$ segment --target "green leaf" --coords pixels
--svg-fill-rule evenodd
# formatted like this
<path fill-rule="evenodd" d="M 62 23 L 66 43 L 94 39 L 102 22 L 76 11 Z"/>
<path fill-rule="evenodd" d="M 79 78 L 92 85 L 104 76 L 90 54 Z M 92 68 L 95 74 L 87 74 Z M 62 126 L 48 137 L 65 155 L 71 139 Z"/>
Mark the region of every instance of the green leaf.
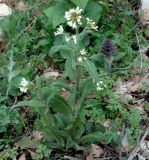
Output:
<path fill-rule="evenodd" d="M 17 146 L 23 149 L 24 148 L 25 148 L 34 147 L 32 148 L 36 147 L 37 143 L 38 145 L 38 140 L 32 139 L 31 136 L 27 137 L 24 136 L 20 141 L 16 143 L 16 147 Z"/>
<path fill-rule="evenodd" d="M 15 87 L 19 88 L 20 84 L 21 81 L 23 77 L 18 75 L 18 76 L 13 77 L 11 80 L 11 85 L 15 86 Z"/>
<path fill-rule="evenodd" d="M 89 35 L 89 34 L 94 33 L 90 30 L 86 30 L 82 31 L 79 35 L 79 37 L 78 41 L 80 42 L 78 42 L 80 46 L 84 47 L 88 46 L 90 42 Z"/>
<path fill-rule="evenodd" d="M 99 81 L 99 76 L 96 68 L 94 63 L 87 59 L 88 60 L 84 61 L 83 65 L 89 73 L 93 80 L 97 81 L 95 82 Z"/>
<path fill-rule="evenodd" d="M 76 135 L 75 136 L 78 141 L 83 134 L 85 130 L 85 127 L 81 118 L 78 116 L 75 120 L 73 125 L 73 129 L 74 127 L 76 131 Z"/>
<path fill-rule="evenodd" d="M 66 58 L 65 67 L 66 73 L 68 77 L 72 80 L 74 80 L 76 76 L 76 72 L 74 66 L 74 62 L 73 64 L 74 60 L 73 50 L 71 48 L 71 52 L 70 50 L 61 50 L 60 52 L 63 57 Z"/>
<path fill-rule="evenodd" d="M 126 52 L 119 52 L 121 53 L 117 53 L 113 55 L 113 57 L 114 61 L 122 59 L 126 54 Z"/>
<path fill-rule="evenodd" d="M 49 44 L 49 41 L 45 39 L 43 39 L 39 41 L 37 45 L 40 47 L 41 45 L 41 47 L 45 46 Z"/>
<path fill-rule="evenodd" d="M 53 24 L 53 28 L 54 28 L 60 24 L 65 22 L 65 18 L 64 17 L 65 11 L 69 10 L 70 6 L 70 5 L 67 1 L 63 0 L 60 1 L 62 2 L 58 2 L 56 5 L 45 10 L 44 13 L 52 23 Z"/>
<path fill-rule="evenodd" d="M 76 76 L 76 72 L 73 66 L 72 59 L 67 59 L 65 63 L 65 67 L 67 76 L 72 80 L 74 80 Z"/>
<path fill-rule="evenodd" d="M 50 103 L 53 109 L 57 112 L 64 114 L 65 116 L 69 116 L 70 117 L 72 113 L 72 110 L 69 104 L 65 101 L 63 97 L 56 95 L 58 96 L 53 97 L 50 101 Z"/>
<path fill-rule="evenodd" d="M 84 144 L 85 143 L 91 143 L 98 142 L 104 140 L 104 134 L 101 132 L 97 132 L 93 133 L 86 135 L 82 137 L 81 138 L 79 141 L 79 142 Z"/>
<path fill-rule="evenodd" d="M 73 80 L 76 77 L 74 68 L 73 63 L 74 60 L 73 55 L 73 49 L 71 48 L 67 45 L 56 45 L 58 46 L 51 47 L 49 54 L 52 55 L 55 53 L 60 52 L 62 56 L 62 57 L 66 59 L 65 66 L 66 73 L 69 78 Z"/>
<path fill-rule="evenodd" d="M 45 105 L 43 104 L 38 100 L 36 99 L 31 99 L 33 100 L 26 101 L 22 101 L 18 102 L 14 107 L 13 105 L 14 108 L 19 107 L 24 107 L 29 106 L 33 107 L 33 108 L 35 111 L 36 112 L 42 116 L 44 115 L 44 112 L 43 107 L 46 107 L 42 105 Z M 44 116 L 43 118 L 45 118 Z"/>
<path fill-rule="evenodd" d="M 41 105 L 40 101 L 35 99 L 31 99 L 33 100 L 25 101 L 21 101 L 17 103 L 14 107 L 20 107 L 29 106 L 36 107 Z"/>
<path fill-rule="evenodd" d="M 105 137 L 105 143 L 108 144 L 112 142 L 112 141 L 116 142 L 119 141 L 119 137 L 116 133 L 109 131 L 108 130 L 105 134 L 106 139 Z"/>
<path fill-rule="evenodd" d="M 79 102 L 80 106 L 81 106 L 85 98 L 85 96 L 91 92 L 93 87 L 93 83 L 91 79 L 86 79 L 88 80 L 84 80 L 86 81 L 82 83 L 80 89 L 80 95 Z"/>
<path fill-rule="evenodd" d="M 76 6 L 83 10 L 85 10 L 86 7 L 89 1 L 90 0 L 71 0 Z"/>
<path fill-rule="evenodd" d="M 72 49 L 66 45 L 59 45 L 55 46 L 51 47 L 51 48 L 49 52 L 50 57 L 51 56 L 55 53 L 56 53 L 60 51 L 67 53 L 67 54 L 72 53 Z M 64 56 L 64 58 L 65 58 L 65 57 Z"/>
<path fill-rule="evenodd" d="M 94 21 L 96 22 L 94 23 L 98 23 L 98 22 L 101 16 L 102 9 L 100 5 L 96 2 L 92 1 L 89 1 L 89 2 L 85 10 L 85 16 L 90 18 Z"/>
<path fill-rule="evenodd" d="M 9 98 L 6 96 L 1 96 L 0 94 L 0 103 L 3 102 L 4 102 Z"/>

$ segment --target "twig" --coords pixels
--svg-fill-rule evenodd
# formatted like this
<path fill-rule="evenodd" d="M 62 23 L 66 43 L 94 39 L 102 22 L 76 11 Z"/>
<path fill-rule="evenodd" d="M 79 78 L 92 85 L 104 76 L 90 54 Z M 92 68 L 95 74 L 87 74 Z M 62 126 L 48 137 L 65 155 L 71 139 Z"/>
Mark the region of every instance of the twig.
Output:
<path fill-rule="evenodd" d="M 82 159 L 69 156 L 64 156 L 65 159 L 72 160 L 82 160 Z"/>
<path fill-rule="evenodd" d="M 111 156 L 108 156 L 110 157 L 97 158 L 94 159 L 96 160 L 109 160 L 115 157 Z"/>
<path fill-rule="evenodd" d="M 128 158 L 128 160 L 132 160 L 137 154 L 137 153 L 142 145 L 145 139 L 149 132 L 149 125 L 148 125 L 139 143 L 132 152 Z"/>

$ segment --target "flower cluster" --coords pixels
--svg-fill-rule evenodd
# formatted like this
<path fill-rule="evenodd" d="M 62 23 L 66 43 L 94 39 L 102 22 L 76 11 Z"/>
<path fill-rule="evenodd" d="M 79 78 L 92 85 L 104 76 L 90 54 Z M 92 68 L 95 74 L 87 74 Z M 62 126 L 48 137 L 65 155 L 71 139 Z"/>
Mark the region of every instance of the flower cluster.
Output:
<path fill-rule="evenodd" d="M 20 84 L 20 88 L 19 86 L 21 92 L 23 93 L 27 93 L 27 92 L 29 85 L 29 81 L 28 81 L 24 78 L 23 77 Z"/>
<path fill-rule="evenodd" d="M 67 21 L 67 25 L 73 28 L 74 29 L 76 29 L 80 26 L 78 25 L 82 25 L 81 18 L 82 20 L 82 14 L 81 16 L 82 11 L 83 10 L 78 7 L 74 8 L 76 9 L 70 9 L 70 10 L 65 12 L 65 16 L 63 17 L 65 17 Z M 77 35 L 65 36 L 64 31 L 64 29 L 62 25 L 60 25 L 54 33 L 55 36 L 60 35 L 64 35 L 65 37 L 65 39 L 68 44 L 72 43 L 77 44 Z M 87 20 L 86 27 L 84 28 L 88 29 L 92 29 L 97 31 L 98 27 L 96 25 L 94 21 L 88 18 L 85 19 Z M 85 50 L 81 50 L 83 51 L 80 51 L 80 57 L 78 59 L 79 62 L 83 62 L 81 61 L 86 60 L 86 57 L 84 55 L 86 54 Z"/>
<path fill-rule="evenodd" d="M 60 25 L 58 29 L 57 27 L 57 31 L 55 32 L 54 33 L 55 36 L 60 35 L 64 33 L 64 30 L 62 25 Z"/>
<path fill-rule="evenodd" d="M 98 31 L 98 26 L 96 26 L 95 22 L 92 20 L 88 18 L 86 18 L 87 21 L 86 25 L 86 29 L 92 29 Z"/>
<path fill-rule="evenodd" d="M 74 42 L 72 43 L 77 44 L 77 39 L 76 35 L 71 35 L 73 36 L 67 37 L 65 39 L 67 43 Z"/>
<path fill-rule="evenodd" d="M 103 81 L 100 81 L 96 83 L 96 89 L 99 91 L 105 90 L 103 89 L 107 87 L 106 84 L 103 83 Z"/>
<path fill-rule="evenodd" d="M 86 57 L 87 51 L 86 53 L 85 49 L 81 49 L 83 50 L 80 50 L 80 56 L 78 58 L 78 62 L 82 62 L 87 59 Z"/>
<path fill-rule="evenodd" d="M 81 16 L 82 8 L 81 10 L 78 6 L 76 9 L 70 9 L 70 10 L 65 12 L 65 17 L 67 21 L 68 26 L 72 27 L 73 29 L 77 29 L 79 25 L 82 25 L 81 18 L 83 17 Z"/>

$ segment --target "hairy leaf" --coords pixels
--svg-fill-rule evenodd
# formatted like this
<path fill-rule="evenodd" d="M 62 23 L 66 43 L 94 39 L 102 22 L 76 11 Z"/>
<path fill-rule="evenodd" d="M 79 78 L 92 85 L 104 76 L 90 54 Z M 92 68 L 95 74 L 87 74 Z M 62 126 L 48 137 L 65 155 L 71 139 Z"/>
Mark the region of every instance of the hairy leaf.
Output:
<path fill-rule="evenodd" d="M 66 45 L 59 45 L 51 47 L 50 51 L 49 52 L 50 57 L 51 56 L 55 53 L 61 51 L 68 53 L 72 53 L 72 49 Z"/>
<path fill-rule="evenodd" d="M 64 114 L 65 116 L 69 116 L 70 118 L 72 111 L 72 110 L 69 104 L 65 101 L 63 97 L 56 95 L 58 96 L 53 97 L 50 102 L 51 105 L 53 109 L 57 112 Z"/>
<path fill-rule="evenodd" d="M 80 9 L 85 10 L 86 7 L 89 1 L 90 0 L 71 0 L 74 4 L 80 8 Z"/>
<path fill-rule="evenodd" d="M 94 132 L 96 133 L 92 133 L 84 136 L 79 140 L 79 142 L 84 144 L 85 143 L 91 143 L 98 142 L 104 140 L 104 134 L 101 132 Z"/>
<path fill-rule="evenodd" d="M 89 1 L 89 2 L 85 10 L 85 16 L 90 18 L 97 23 L 98 23 L 99 19 L 100 19 L 102 10 L 100 5 L 96 2 L 92 1 Z"/>
<path fill-rule="evenodd" d="M 67 1 L 63 0 L 62 0 L 59 2 L 54 6 L 49 8 L 44 11 L 44 14 L 48 17 L 49 21 L 51 21 L 53 25 L 53 29 L 54 28 L 60 24 L 65 22 L 64 15 L 65 11 L 69 10 L 70 6 L 70 5 Z"/>
<path fill-rule="evenodd" d="M 99 80 L 99 76 L 96 68 L 94 63 L 92 61 L 88 60 L 86 60 L 83 64 L 83 65 L 89 73 L 93 80 L 97 82 Z"/>

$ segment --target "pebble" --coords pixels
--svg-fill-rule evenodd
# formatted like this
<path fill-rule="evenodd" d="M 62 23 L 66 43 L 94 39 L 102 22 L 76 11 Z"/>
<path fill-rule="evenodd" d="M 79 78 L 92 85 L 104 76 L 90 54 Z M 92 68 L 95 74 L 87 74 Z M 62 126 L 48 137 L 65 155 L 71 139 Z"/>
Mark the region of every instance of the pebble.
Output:
<path fill-rule="evenodd" d="M 12 14 L 12 12 L 11 8 L 10 8 L 4 3 L 0 3 L 0 19 L 6 16 L 8 16 Z"/>

